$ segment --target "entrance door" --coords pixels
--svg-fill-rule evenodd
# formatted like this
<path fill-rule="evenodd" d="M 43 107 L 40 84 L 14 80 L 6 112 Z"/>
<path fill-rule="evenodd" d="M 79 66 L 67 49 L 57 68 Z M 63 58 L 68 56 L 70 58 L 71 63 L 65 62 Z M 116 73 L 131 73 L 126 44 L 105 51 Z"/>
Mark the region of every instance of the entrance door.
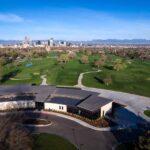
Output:
<path fill-rule="evenodd" d="M 45 109 L 44 108 L 44 103 L 42 102 L 36 102 L 36 109 L 41 110 Z"/>
<path fill-rule="evenodd" d="M 105 111 L 103 111 L 103 118 L 105 115 Z"/>

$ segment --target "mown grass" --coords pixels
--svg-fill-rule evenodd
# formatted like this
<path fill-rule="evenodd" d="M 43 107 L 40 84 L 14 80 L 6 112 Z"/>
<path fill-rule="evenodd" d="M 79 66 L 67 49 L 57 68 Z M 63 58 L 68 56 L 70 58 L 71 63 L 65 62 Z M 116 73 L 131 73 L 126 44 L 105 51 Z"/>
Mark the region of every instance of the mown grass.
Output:
<path fill-rule="evenodd" d="M 43 80 L 39 77 L 42 75 L 47 75 L 47 80 L 48 84 L 53 85 L 67 85 L 72 86 L 77 84 L 77 81 L 80 73 L 88 71 L 98 70 L 94 66 L 94 61 L 100 57 L 98 54 L 93 55 L 89 56 L 89 60 L 90 60 L 89 64 L 84 64 L 80 63 L 80 58 L 82 54 L 79 54 L 75 59 L 71 60 L 65 64 L 61 65 L 62 64 L 58 64 L 56 59 L 47 58 L 41 58 L 29 60 L 25 60 L 22 62 L 20 62 L 20 65 L 10 64 L 4 66 L 3 73 L 4 79 L 3 79 L 1 84 L 32 84 L 34 83 L 39 85 L 42 81 Z M 125 70 L 116 72 L 118 71 L 113 70 L 113 62 L 116 58 L 120 58 L 112 55 L 108 55 L 110 56 L 112 60 L 110 63 L 108 60 L 104 67 L 101 67 L 102 72 L 98 73 L 92 73 L 84 75 L 83 82 L 85 86 L 100 88 L 119 91 L 131 93 L 150 97 L 150 88 L 149 90 L 150 84 L 150 61 L 134 60 L 130 60 L 131 62 Z M 112 85 L 108 86 L 106 86 L 103 82 L 104 78 L 108 75 L 112 75 Z M 28 63 L 32 63 L 34 65 L 31 67 L 27 67 L 24 65 Z M 9 78 L 22 79 L 20 80 L 12 80 Z M 53 56 L 55 56 L 54 53 Z"/>
<path fill-rule="evenodd" d="M 33 150 L 77 150 L 76 147 L 67 140 L 61 137 L 54 135 L 44 133 L 40 133 L 42 134 L 33 135 Z"/>
<path fill-rule="evenodd" d="M 150 71 L 149 66 L 150 68 L 150 62 L 147 61 L 133 60 L 131 64 L 128 64 L 128 66 L 125 70 L 121 71 L 118 71 L 118 72 L 114 70 L 113 69 L 112 65 L 107 65 L 101 68 L 102 72 L 98 73 L 95 73 L 85 74 L 83 80 L 83 84 L 86 86 L 99 88 L 112 90 L 121 91 L 125 92 L 130 93 L 147 96 L 149 97 L 150 95 L 150 91 L 149 86 L 150 88 L 150 81 L 149 79 L 150 75 Z M 112 84 L 108 86 L 105 85 L 103 81 L 106 77 L 107 75 L 111 75 L 112 77 Z"/>

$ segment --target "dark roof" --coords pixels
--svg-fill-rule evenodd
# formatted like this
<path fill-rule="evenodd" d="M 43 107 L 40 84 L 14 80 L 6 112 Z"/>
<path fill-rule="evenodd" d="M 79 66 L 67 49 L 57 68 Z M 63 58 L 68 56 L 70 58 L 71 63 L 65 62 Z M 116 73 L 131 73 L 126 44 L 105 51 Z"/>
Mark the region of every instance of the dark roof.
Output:
<path fill-rule="evenodd" d="M 37 94 L 36 95 L 35 101 L 38 102 L 45 102 L 48 97 L 55 91 L 56 87 L 52 86 L 41 85 L 39 86 L 33 86 L 32 88 L 32 92 Z"/>
<path fill-rule="evenodd" d="M 0 98 L 0 102 L 4 102 L 15 101 L 25 101 L 23 100 L 28 101 L 32 101 L 36 98 L 33 96 L 18 96 L 18 97 L 4 98 Z"/>
<path fill-rule="evenodd" d="M 94 94 L 94 95 L 91 96 L 84 101 L 82 102 L 78 105 L 76 106 L 79 108 L 86 109 L 84 110 L 92 111 L 92 112 L 97 110 L 101 107 L 113 101 L 113 100 L 101 97 L 99 97 L 99 96 Z"/>
<path fill-rule="evenodd" d="M 31 91 L 31 85 L 0 85 L 0 95 L 11 94 L 26 93 L 30 93 Z"/>
<path fill-rule="evenodd" d="M 64 97 L 66 97 L 64 96 L 77 99 L 81 99 L 79 100 L 84 99 L 93 93 L 79 89 L 73 88 L 56 88 L 55 92 L 53 94 L 54 96 L 58 96 L 59 98 L 59 96 Z"/>
<path fill-rule="evenodd" d="M 71 98 L 65 97 L 54 97 L 52 98 L 47 100 L 46 102 L 54 103 L 59 104 L 61 104 L 69 106 L 75 106 L 81 101 L 78 99 Z"/>

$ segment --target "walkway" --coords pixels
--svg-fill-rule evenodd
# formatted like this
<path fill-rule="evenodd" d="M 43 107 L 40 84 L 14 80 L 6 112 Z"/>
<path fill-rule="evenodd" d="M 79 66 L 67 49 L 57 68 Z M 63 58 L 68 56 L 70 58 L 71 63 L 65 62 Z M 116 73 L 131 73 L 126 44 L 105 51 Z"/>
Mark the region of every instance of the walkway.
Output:
<path fill-rule="evenodd" d="M 101 72 L 101 70 L 96 70 L 98 71 L 93 71 L 81 73 L 78 78 L 78 84 L 74 86 L 76 87 L 80 87 L 79 88 L 85 87 L 84 86 L 82 83 L 83 76 L 86 74 L 92 73 Z"/>
<path fill-rule="evenodd" d="M 48 85 L 47 82 L 47 80 L 46 75 L 42 75 L 41 77 L 42 81 L 41 85 Z"/>

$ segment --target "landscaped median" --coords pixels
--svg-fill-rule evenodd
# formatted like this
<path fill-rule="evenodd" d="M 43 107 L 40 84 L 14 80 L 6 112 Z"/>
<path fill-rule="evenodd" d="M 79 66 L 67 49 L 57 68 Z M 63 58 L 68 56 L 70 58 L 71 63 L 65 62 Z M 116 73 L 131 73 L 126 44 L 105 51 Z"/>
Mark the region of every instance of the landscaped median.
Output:
<path fill-rule="evenodd" d="M 40 126 L 38 127 L 43 126 L 47 126 L 51 125 L 51 122 L 49 120 L 37 118 L 27 118 L 29 119 L 25 119 L 23 123 L 24 125 L 29 126 Z"/>

